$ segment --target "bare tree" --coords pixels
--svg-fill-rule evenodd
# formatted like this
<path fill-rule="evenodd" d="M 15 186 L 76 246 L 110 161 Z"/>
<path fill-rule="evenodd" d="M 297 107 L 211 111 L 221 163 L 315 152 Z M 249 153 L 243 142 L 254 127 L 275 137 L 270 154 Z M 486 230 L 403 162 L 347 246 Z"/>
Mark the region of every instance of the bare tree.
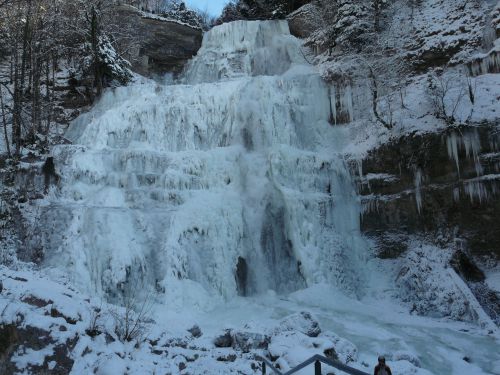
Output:
<path fill-rule="evenodd" d="M 115 10 L 116 2 L 112 0 L 73 0 L 65 2 L 46 0 L 0 0 L 0 84 L 3 88 L 0 112 L 2 122 L 4 126 L 4 137 L 11 146 L 9 154 L 18 158 L 22 147 L 36 147 L 46 151 L 53 125 L 57 120 L 54 114 L 58 88 L 55 75 L 64 67 L 74 67 L 73 71 L 85 81 L 86 90 L 84 95 L 90 103 L 114 78 L 124 84 L 130 77 L 126 62 L 116 50 L 128 47 L 127 40 L 131 40 L 129 30 L 121 30 Z M 92 79 L 89 83 L 86 78 L 90 76 Z M 11 134 L 6 133 L 6 129 L 10 130 Z"/>
<path fill-rule="evenodd" d="M 464 77 L 461 73 L 453 74 L 445 74 L 441 72 L 432 72 L 428 77 L 426 91 L 427 97 L 434 110 L 434 115 L 438 118 L 444 120 L 447 125 L 453 126 L 468 122 L 472 116 L 475 102 L 475 84 L 470 77 Z M 461 105 L 466 98 L 470 101 L 471 109 L 469 115 L 465 118 L 458 118 L 457 113 Z"/>
<path fill-rule="evenodd" d="M 111 313 L 115 322 L 115 332 L 118 338 L 123 342 L 128 342 L 136 340 L 141 341 L 146 332 L 148 323 L 152 321 L 152 310 L 155 298 L 155 294 L 150 288 L 144 288 L 143 282 L 138 282 L 132 285 L 127 282 L 123 295 L 123 310 L 114 309 Z"/>

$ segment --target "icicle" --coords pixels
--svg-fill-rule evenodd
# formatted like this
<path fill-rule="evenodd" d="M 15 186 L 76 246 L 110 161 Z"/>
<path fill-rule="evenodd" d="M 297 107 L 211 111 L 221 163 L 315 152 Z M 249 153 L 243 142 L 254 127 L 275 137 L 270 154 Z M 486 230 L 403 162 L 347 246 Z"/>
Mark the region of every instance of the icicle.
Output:
<path fill-rule="evenodd" d="M 460 176 L 460 169 L 459 150 L 464 149 L 466 158 L 473 160 L 477 176 L 481 176 L 483 173 L 483 169 L 480 161 L 481 145 L 479 134 L 476 129 L 466 132 L 460 136 L 456 132 L 452 132 L 447 138 L 447 149 L 450 159 L 454 160 L 456 165 L 459 176 Z"/>
<path fill-rule="evenodd" d="M 460 174 L 459 156 L 458 153 L 458 138 L 456 133 L 452 132 L 447 138 L 446 140 L 447 144 L 447 149 L 449 158 L 455 161 L 455 162 L 459 176 Z"/>
<path fill-rule="evenodd" d="M 330 99 L 330 110 L 331 114 L 330 117 L 330 122 L 335 125 L 337 125 L 337 108 L 336 93 L 336 89 L 335 85 L 330 85 L 329 88 L 329 92 L 330 96 L 329 101 Z"/>
<path fill-rule="evenodd" d="M 422 209 L 422 201 L 421 186 L 423 179 L 422 172 L 420 168 L 417 168 L 414 179 L 415 183 L 415 196 L 417 208 L 418 213 L 420 214 Z"/>
<path fill-rule="evenodd" d="M 356 162 L 357 170 L 359 178 L 361 184 L 363 184 L 364 179 L 363 170 L 363 159 L 359 158 L 358 158 L 354 161 Z"/>
<path fill-rule="evenodd" d="M 490 73 L 496 73 L 500 72 L 500 47 L 496 45 L 489 53 L 478 56 L 473 61 L 469 63 L 469 69 L 472 76 L 477 76 Z"/>
<path fill-rule="evenodd" d="M 339 81 L 329 87 L 329 91 L 330 109 L 331 115 L 330 122 L 335 125 L 340 124 L 345 124 L 353 121 L 354 117 L 353 103 L 352 92 L 352 88 L 350 84 L 346 84 L 342 81 Z"/>
<path fill-rule="evenodd" d="M 379 196 L 370 195 L 368 196 L 363 197 L 362 204 L 362 214 L 368 214 L 374 212 L 378 212 L 379 210 Z"/>
<path fill-rule="evenodd" d="M 347 85 L 345 89 L 344 96 L 344 106 L 349 116 L 349 122 L 352 122 L 354 119 L 353 98 L 353 91 L 351 85 Z"/>
<path fill-rule="evenodd" d="M 468 158 L 472 158 L 474 162 L 475 166 L 476 173 L 479 178 L 483 173 L 483 169 L 481 164 L 479 155 L 481 151 L 481 143 L 479 135 L 476 129 L 472 130 L 474 131 L 469 131 L 462 136 L 462 141 L 465 149 L 466 157 Z"/>
<path fill-rule="evenodd" d="M 483 181 L 474 180 L 468 181 L 464 183 L 464 188 L 465 192 L 469 195 L 470 203 L 474 203 L 476 199 L 480 204 L 488 200 L 489 195 L 485 185 Z"/>

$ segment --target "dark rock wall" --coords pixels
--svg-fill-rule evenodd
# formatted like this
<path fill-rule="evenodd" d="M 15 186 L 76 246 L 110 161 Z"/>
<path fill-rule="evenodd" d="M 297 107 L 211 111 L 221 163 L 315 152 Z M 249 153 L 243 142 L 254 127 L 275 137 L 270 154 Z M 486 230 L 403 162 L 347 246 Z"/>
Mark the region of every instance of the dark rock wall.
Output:
<path fill-rule="evenodd" d="M 130 49 L 125 56 L 132 64 L 132 70 L 142 75 L 151 76 L 157 74 L 173 73 L 175 74 L 179 73 L 183 70 L 185 63 L 195 55 L 201 46 L 203 32 L 201 28 L 196 28 L 180 22 L 164 20 L 159 17 L 147 17 L 135 8 L 130 6 L 123 5 L 117 7 L 117 11 L 118 17 L 123 24 L 124 29 L 129 28 L 133 34 L 132 37 L 135 39 L 134 48 Z"/>
<path fill-rule="evenodd" d="M 500 260 L 500 133 L 494 124 L 482 126 L 452 129 L 439 133 L 406 136 L 386 144 L 371 152 L 363 162 L 363 176 L 357 178 L 364 209 L 362 216 L 362 230 L 370 236 L 382 238 L 388 233 L 403 234 L 420 234 L 431 235 L 446 240 L 463 239 L 469 253 L 474 257 L 489 256 Z M 390 255 L 392 245 L 386 243 L 386 255 Z M 357 170 L 358 166 L 353 165 L 353 170 Z"/>

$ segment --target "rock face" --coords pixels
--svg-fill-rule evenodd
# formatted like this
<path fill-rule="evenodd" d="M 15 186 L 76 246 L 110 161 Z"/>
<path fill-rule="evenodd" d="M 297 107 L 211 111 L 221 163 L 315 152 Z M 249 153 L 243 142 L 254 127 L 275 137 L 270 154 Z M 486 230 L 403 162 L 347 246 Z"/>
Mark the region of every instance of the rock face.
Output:
<path fill-rule="evenodd" d="M 176 74 L 182 71 L 186 62 L 196 54 L 201 45 L 203 32 L 200 28 L 193 27 L 178 21 L 165 19 L 160 17 L 149 17 L 144 14 L 135 8 L 130 6 L 123 5 L 117 7 L 118 17 L 123 23 L 124 27 L 133 27 L 135 39 L 137 38 L 137 47 L 128 52 L 127 58 L 132 64 L 132 70 L 142 75 L 151 76 L 157 74 L 172 73 Z"/>
<path fill-rule="evenodd" d="M 320 26 L 320 22 L 322 18 L 321 13 L 321 9 L 317 5 L 313 3 L 309 3 L 296 10 L 296 11 L 290 14 L 287 18 L 289 25 L 291 34 L 299 38 L 307 38 L 311 36 L 314 32 L 318 30 Z"/>
<path fill-rule="evenodd" d="M 408 300 L 413 299 L 419 292 L 415 285 L 406 287 L 424 273 L 427 278 L 420 287 L 422 296 L 427 295 L 432 287 L 445 284 L 438 279 L 450 266 L 469 287 L 480 304 L 493 321 L 500 322 L 500 295 L 487 287 L 481 267 L 497 263 L 500 259 L 500 232 L 498 228 L 500 217 L 500 137 L 496 124 L 482 124 L 481 126 L 450 129 L 442 132 L 405 136 L 372 151 L 363 162 L 363 175 L 358 180 L 363 205 L 362 220 L 362 230 L 375 241 L 379 258 L 407 259 L 414 257 L 411 268 L 403 267 L 397 281 L 399 286 L 410 291 Z M 436 304 L 434 309 L 436 313 L 462 320 L 474 319 L 475 310 L 456 302 L 463 293 L 456 289 L 454 297 Z M 410 248 L 413 236 L 423 237 L 437 246 L 424 257 Z M 450 259 L 442 261 L 441 270 L 432 271 L 437 265 L 436 257 L 442 252 L 441 247 L 450 249 L 454 252 Z M 425 298 L 419 297 L 412 308 L 419 314 L 434 306 L 422 302 Z M 434 295 L 443 295 L 435 289 Z"/>
<path fill-rule="evenodd" d="M 500 136 L 493 126 L 468 127 L 436 133 L 403 137 L 372 152 L 363 162 L 363 175 L 359 182 L 363 205 L 362 229 L 365 233 L 377 237 L 387 257 L 396 256 L 405 250 L 396 234 L 438 234 L 445 240 L 457 237 L 465 240 L 465 246 L 473 257 L 488 255 L 500 260 L 500 233 L 497 228 L 500 217 L 500 201 L 497 195 L 500 191 Z M 384 232 L 395 233 L 394 241 L 390 241 Z"/>
<path fill-rule="evenodd" d="M 13 374 L 18 373 L 15 361 L 12 360 L 18 351 L 42 351 L 47 347 L 54 343 L 49 332 L 30 326 L 23 327 L 19 325 L 11 324 L 6 325 L 0 325 L 0 373 L 5 374 Z M 32 373 L 61 375 L 70 373 L 74 361 L 69 354 L 76 344 L 76 340 L 69 340 L 64 344 L 54 345 L 52 353 L 48 353 L 38 364 L 30 364 L 29 369 Z"/>

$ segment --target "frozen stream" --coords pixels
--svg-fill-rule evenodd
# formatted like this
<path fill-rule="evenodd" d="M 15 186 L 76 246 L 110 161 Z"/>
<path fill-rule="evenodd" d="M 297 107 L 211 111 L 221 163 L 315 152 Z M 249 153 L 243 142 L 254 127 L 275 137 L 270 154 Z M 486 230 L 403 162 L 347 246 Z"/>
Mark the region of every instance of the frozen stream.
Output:
<path fill-rule="evenodd" d="M 306 310 L 312 312 L 319 320 L 323 330 L 334 332 L 355 344 L 359 351 L 359 360 L 355 367 L 370 373 L 378 355 L 382 353 L 386 355 L 395 374 L 443 375 L 488 374 L 500 374 L 500 337 L 496 334 L 487 335 L 485 331 L 467 323 L 449 322 L 411 315 L 401 307 L 388 301 L 354 300 L 331 290 L 327 285 L 319 285 L 298 292 L 286 297 L 278 297 L 269 295 L 246 299 L 238 299 L 217 308 L 209 315 L 197 315 L 193 320 L 206 322 L 200 326 L 208 332 L 219 332 L 221 320 L 228 327 L 241 327 L 247 324 L 264 326 L 290 314 Z M 417 358 L 420 368 L 415 368 L 403 362 L 393 362 L 397 358 Z M 464 357 L 469 357 L 470 363 L 465 361 Z M 365 367 L 363 362 L 371 366 Z"/>

